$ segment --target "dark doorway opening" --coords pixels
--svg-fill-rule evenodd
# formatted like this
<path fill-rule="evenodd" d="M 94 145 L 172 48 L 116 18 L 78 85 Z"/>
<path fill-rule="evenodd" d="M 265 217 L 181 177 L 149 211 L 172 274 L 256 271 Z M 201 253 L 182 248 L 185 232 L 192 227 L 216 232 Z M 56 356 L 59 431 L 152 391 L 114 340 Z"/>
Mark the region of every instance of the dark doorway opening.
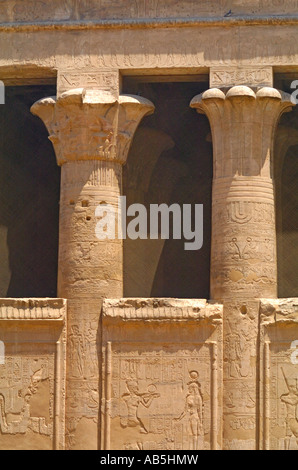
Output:
<path fill-rule="evenodd" d="M 42 121 L 30 113 L 30 107 L 38 99 L 56 94 L 55 86 L 37 85 L 35 86 L 24 86 L 6 87 L 5 94 L 5 105 L 0 105 L 0 293 L 0 297 L 56 297 L 57 293 L 58 234 L 59 216 L 60 169 L 57 165 L 53 148 L 51 143 L 48 139 L 48 133 Z"/>
<path fill-rule="evenodd" d="M 192 82 L 144 83 L 144 76 L 140 82 L 136 78 L 132 87 L 132 80 L 124 81 L 123 92 L 140 95 L 151 100 L 155 105 L 156 109 L 154 114 L 145 118 L 137 131 L 124 169 L 123 192 L 127 199 L 127 205 L 138 203 L 144 204 L 149 215 L 150 204 L 179 204 L 182 208 L 184 204 L 189 204 L 194 208 L 195 204 L 204 204 L 203 247 L 198 251 L 185 251 L 185 239 L 176 240 L 171 237 L 167 240 L 124 240 L 124 297 L 166 297 L 189 298 L 209 298 L 210 286 L 211 205 L 212 175 L 212 147 L 209 122 L 206 116 L 198 114 L 188 106 L 192 98 L 208 88 L 208 82 Z"/>
<path fill-rule="evenodd" d="M 277 255 L 278 277 L 278 297 L 283 298 L 298 297 L 298 185 L 298 105 L 292 111 L 283 115 L 280 121 L 276 134 L 274 157 L 274 176 L 275 190 L 277 237 Z M 290 94 L 298 87 L 292 86 L 297 77 L 296 73 L 288 73 L 286 74 L 276 74 L 275 79 L 275 87 Z"/>

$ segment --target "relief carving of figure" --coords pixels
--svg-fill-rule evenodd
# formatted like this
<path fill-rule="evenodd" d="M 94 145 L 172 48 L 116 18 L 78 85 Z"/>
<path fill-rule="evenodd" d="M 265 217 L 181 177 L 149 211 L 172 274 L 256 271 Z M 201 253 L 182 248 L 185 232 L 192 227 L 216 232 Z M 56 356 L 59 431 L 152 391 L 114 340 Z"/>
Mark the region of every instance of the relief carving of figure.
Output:
<path fill-rule="evenodd" d="M 30 410 L 30 401 L 33 395 L 37 393 L 39 383 L 47 378 L 43 373 L 43 369 L 40 369 L 33 374 L 30 380 L 30 384 L 24 393 L 20 389 L 18 394 L 23 403 L 23 405 L 20 412 L 7 412 L 5 398 L 4 394 L 0 393 L 0 433 L 5 434 L 25 434 L 30 429 L 33 431 L 41 434 L 50 435 L 51 431 L 51 426 L 45 424 L 45 418 L 39 417 L 31 417 Z"/>
<path fill-rule="evenodd" d="M 79 377 L 83 376 L 83 370 L 84 348 L 84 343 L 82 334 L 79 333 L 79 329 L 77 325 L 73 325 L 71 329 L 71 334 L 69 338 L 70 362 L 72 366 L 73 372 L 73 376 Z"/>
<path fill-rule="evenodd" d="M 237 378 L 241 376 L 241 367 L 242 347 L 240 335 L 235 333 L 231 333 L 226 337 L 225 346 L 225 356 L 224 360 L 228 369 L 228 373 L 229 377 Z"/>
<path fill-rule="evenodd" d="M 141 433 L 149 433 L 144 424 L 140 418 L 138 414 L 139 406 L 142 405 L 146 408 L 149 408 L 155 398 L 159 398 L 160 394 L 156 392 L 156 386 L 152 384 L 148 387 L 148 392 L 140 392 L 139 387 L 137 381 L 131 380 L 126 380 L 126 385 L 129 392 L 122 395 L 122 399 L 125 401 L 127 409 L 127 416 L 121 419 L 121 426 L 125 428 L 126 427 L 139 427 Z"/>
<path fill-rule="evenodd" d="M 288 393 L 284 394 L 280 397 L 281 401 L 285 404 L 286 408 L 286 436 L 284 442 L 285 450 L 290 450 L 290 445 L 291 437 L 294 436 L 298 446 L 298 379 L 287 379 L 283 369 L 281 369 L 288 389 Z"/>
<path fill-rule="evenodd" d="M 185 408 L 179 417 L 174 419 L 177 423 L 187 416 L 188 420 L 189 444 L 189 450 L 199 450 L 199 439 L 203 434 L 203 400 L 199 382 L 197 381 L 198 375 L 197 371 L 192 371 L 190 374 L 192 381 L 188 383 L 188 393 L 185 400 Z"/>

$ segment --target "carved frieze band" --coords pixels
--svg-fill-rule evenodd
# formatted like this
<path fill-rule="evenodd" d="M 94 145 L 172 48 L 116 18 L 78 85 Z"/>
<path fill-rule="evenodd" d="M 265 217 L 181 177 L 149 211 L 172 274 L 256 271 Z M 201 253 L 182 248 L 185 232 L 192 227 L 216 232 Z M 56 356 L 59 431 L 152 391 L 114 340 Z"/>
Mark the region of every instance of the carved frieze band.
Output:
<path fill-rule="evenodd" d="M 124 298 L 126 299 L 104 300 L 103 307 L 103 316 L 112 319 L 130 320 L 157 321 L 170 321 L 207 320 L 216 323 L 222 321 L 222 315 L 223 307 L 219 304 L 208 304 L 206 300 L 170 299 L 149 298 L 145 299 L 140 298 L 136 299 Z"/>
<path fill-rule="evenodd" d="M 4 298 L 0 300 L 0 320 L 47 320 L 51 321 L 56 320 L 64 321 L 66 317 L 66 299 L 14 299 Z"/>

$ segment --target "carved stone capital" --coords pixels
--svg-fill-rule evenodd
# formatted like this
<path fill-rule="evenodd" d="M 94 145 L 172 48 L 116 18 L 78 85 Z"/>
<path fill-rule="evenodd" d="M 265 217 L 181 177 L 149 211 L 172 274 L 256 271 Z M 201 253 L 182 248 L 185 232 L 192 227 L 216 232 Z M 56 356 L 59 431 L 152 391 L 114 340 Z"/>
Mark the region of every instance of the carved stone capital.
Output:
<path fill-rule="evenodd" d="M 49 138 L 53 144 L 56 154 L 57 162 L 60 166 L 67 162 L 87 160 L 100 160 L 117 162 L 121 164 L 125 163 L 135 130 L 144 116 L 150 114 L 154 111 L 154 105 L 148 100 L 139 96 L 127 95 L 120 95 L 119 99 L 106 91 L 80 88 L 65 92 L 59 97 L 50 97 L 39 100 L 31 106 L 31 112 L 41 118 L 49 131 Z"/>
<path fill-rule="evenodd" d="M 271 159 L 275 129 L 282 114 L 291 110 L 294 105 L 289 94 L 269 87 L 255 88 L 244 86 L 236 86 L 224 89 L 212 88 L 197 96 L 192 101 L 190 106 L 202 114 L 206 114 L 210 122 L 214 148 L 214 168 L 215 178 L 241 176 L 255 176 L 270 177 L 272 172 Z"/>

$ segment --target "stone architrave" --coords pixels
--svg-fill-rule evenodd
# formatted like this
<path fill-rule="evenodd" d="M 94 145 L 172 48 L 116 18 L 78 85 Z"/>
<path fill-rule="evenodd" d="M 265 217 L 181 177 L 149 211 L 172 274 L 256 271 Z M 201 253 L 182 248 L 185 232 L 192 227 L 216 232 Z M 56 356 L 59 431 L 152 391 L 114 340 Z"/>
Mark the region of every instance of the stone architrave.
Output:
<path fill-rule="evenodd" d="M 122 187 L 122 165 L 125 164 L 134 133 L 142 118 L 154 110 L 154 105 L 143 97 L 128 95 L 121 95 L 117 98 L 106 90 L 88 89 L 81 88 L 67 91 L 59 96 L 42 99 L 32 106 L 31 111 L 42 119 L 50 133 L 49 138 L 54 146 L 58 164 L 61 168 L 61 188 L 59 238 L 58 291 L 60 296 L 68 299 L 68 362 L 66 409 L 66 446 L 70 449 L 98 449 L 99 380 L 98 355 L 100 336 L 99 322 L 102 298 L 110 297 L 117 298 L 123 296 L 123 241 L 118 238 L 121 229 L 116 224 L 115 239 L 97 239 L 96 226 L 100 219 L 96 217 L 96 208 L 101 205 L 109 205 L 114 208 L 116 221 L 118 220 L 118 200 Z"/>
<path fill-rule="evenodd" d="M 66 299 L 0 299 L 0 450 L 63 450 L 65 446 L 65 406 L 66 376 Z"/>
<path fill-rule="evenodd" d="M 260 361 L 259 365 L 260 375 L 260 387 L 259 391 L 260 401 L 260 450 L 298 450 L 298 360 L 298 298 L 292 299 L 261 299 L 260 304 Z"/>
<path fill-rule="evenodd" d="M 210 89 L 192 100 L 191 106 L 207 116 L 210 122 L 212 132 L 214 155 L 213 204 L 212 215 L 211 284 L 211 299 L 224 303 L 224 445 L 224 449 L 255 449 L 257 432 L 256 412 L 257 408 L 256 385 L 257 344 L 258 332 L 258 297 L 277 298 L 276 238 L 272 154 L 275 133 L 280 116 L 294 107 L 290 96 L 271 87 L 252 88 L 247 86 L 235 86 L 222 89 L 215 88 Z"/>
<path fill-rule="evenodd" d="M 102 325 L 103 342 L 102 347 L 102 399 L 101 444 L 103 450 L 189 450 L 220 449 L 222 432 L 222 304 L 208 304 L 206 300 L 156 299 L 106 299 L 103 304 Z"/>

